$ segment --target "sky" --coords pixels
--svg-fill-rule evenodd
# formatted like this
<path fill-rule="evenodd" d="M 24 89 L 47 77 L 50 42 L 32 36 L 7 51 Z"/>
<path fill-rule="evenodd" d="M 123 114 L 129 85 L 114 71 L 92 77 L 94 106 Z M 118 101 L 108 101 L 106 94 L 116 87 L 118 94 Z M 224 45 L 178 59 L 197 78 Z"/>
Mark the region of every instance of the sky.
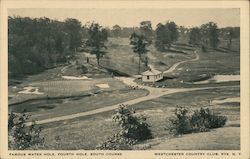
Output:
<path fill-rule="evenodd" d="M 97 9 L 85 8 L 81 9 L 77 8 L 72 9 L 44 8 L 28 8 L 30 9 L 24 8 L 26 9 L 8 9 L 8 16 L 35 17 L 47 17 L 52 19 L 56 19 L 62 21 L 68 18 L 75 18 L 81 21 L 83 25 L 84 23 L 94 21 L 106 27 L 111 27 L 117 24 L 123 27 L 134 27 L 139 26 L 140 21 L 149 20 L 152 22 L 153 29 L 160 22 L 164 23 L 169 20 L 174 21 L 177 25 L 182 26 L 188 27 L 199 26 L 210 21 L 216 22 L 219 27 L 236 26 L 240 26 L 240 10 L 235 8 L 216 9 L 206 8 L 199 9 L 195 8 L 179 8 L 149 9 L 105 9 Z"/>

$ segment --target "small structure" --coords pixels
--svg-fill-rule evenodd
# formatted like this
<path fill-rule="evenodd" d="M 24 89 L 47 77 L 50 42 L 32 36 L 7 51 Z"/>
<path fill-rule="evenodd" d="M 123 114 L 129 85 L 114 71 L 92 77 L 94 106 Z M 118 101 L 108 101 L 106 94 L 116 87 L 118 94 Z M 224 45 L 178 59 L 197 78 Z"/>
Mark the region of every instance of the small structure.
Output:
<path fill-rule="evenodd" d="M 163 72 L 153 69 L 149 69 L 149 70 L 142 73 L 142 81 L 145 82 L 156 82 L 162 79 L 163 79 Z"/>

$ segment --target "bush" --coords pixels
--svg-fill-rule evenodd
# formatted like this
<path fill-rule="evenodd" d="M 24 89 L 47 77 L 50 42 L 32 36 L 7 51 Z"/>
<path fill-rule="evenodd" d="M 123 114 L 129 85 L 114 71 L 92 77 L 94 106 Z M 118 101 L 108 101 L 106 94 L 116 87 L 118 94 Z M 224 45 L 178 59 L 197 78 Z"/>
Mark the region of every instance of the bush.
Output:
<path fill-rule="evenodd" d="M 147 140 L 152 138 L 152 134 L 148 124 L 144 121 L 146 121 L 146 117 L 142 115 L 136 115 L 134 110 L 129 110 L 126 105 L 120 105 L 116 113 L 113 117 L 113 121 L 117 122 L 121 128 L 120 132 L 108 138 L 108 140 L 97 146 L 97 149 L 108 149 L 112 150 L 117 149 L 131 149 L 131 146 L 141 141 Z"/>
<path fill-rule="evenodd" d="M 138 142 L 137 141 L 129 138 L 126 138 L 122 135 L 118 133 L 110 137 L 105 141 L 97 146 L 96 149 L 103 150 L 130 150 L 132 149 L 132 145 L 133 145 Z"/>
<path fill-rule="evenodd" d="M 224 116 L 220 116 L 214 115 L 212 111 L 208 108 L 204 109 L 205 108 L 200 108 L 200 110 L 195 110 L 192 116 L 191 117 L 190 121 L 192 125 L 193 129 L 193 131 L 201 131 L 199 132 L 208 131 L 210 129 L 222 127 L 225 125 L 227 118 Z"/>
<path fill-rule="evenodd" d="M 207 131 L 210 129 L 222 127 L 225 125 L 227 118 L 224 116 L 218 116 L 214 114 L 213 113 L 209 108 L 203 109 L 205 108 L 201 108 L 198 110 L 192 111 L 188 109 L 185 107 L 181 107 L 177 106 L 175 110 L 175 116 L 169 120 L 170 122 L 169 128 L 170 132 L 176 135 L 181 134 L 185 134 L 193 132 L 202 132 Z"/>
<path fill-rule="evenodd" d="M 8 122 L 8 148 L 11 149 L 16 150 L 35 149 L 43 145 L 44 141 L 44 138 L 40 136 L 41 131 L 42 129 L 41 127 L 37 127 L 34 122 L 31 126 L 27 126 L 25 125 L 30 116 L 24 113 L 23 114 L 19 114 L 11 112 L 9 115 Z"/>
<path fill-rule="evenodd" d="M 174 134 L 184 134 L 192 132 L 192 129 L 190 121 L 190 117 L 189 110 L 187 108 L 183 107 L 176 106 L 178 107 L 175 110 L 174 115 L 175 115 L 174 117 L 169 119 L 170 123 L 169 128 L 170 132 Z"/>

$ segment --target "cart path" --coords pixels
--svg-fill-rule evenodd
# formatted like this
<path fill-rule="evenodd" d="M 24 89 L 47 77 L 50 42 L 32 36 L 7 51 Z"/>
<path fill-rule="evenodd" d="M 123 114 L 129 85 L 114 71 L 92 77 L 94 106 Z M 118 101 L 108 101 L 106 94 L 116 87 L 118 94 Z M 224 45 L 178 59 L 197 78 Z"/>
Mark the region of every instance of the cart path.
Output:
<path fill-rule="evenodd" d="M 163 70 L 163 74 L 171 73 L 172 72 L 181 64 L 188 62 L 196 61 L 199 60 L 199 54 L 198 56 L 196 49 L 193 53 L 195 54 L 195 58 L 182 61 L 178 62 L 173 65 L 168 69 L 164 71 Z M 148 57 L 151 59 L 155 59 L 154 55 L 152 55 L 151 51 Z M 148 65 L 151 69 L 155 69 L 154 65 L 150 64 Z"/>
<path fill-rule="evenodd" d="M 174 71 L 179 65 L 187 62 L 190 62 L 199 60 L 199 55 L 198 55 L 196 50 L 195 49 L 194 54 L 197 56 L 195 58 L 191 59 L 178 62 L 173 65 L 167 70 L 162 73 L 164 74 L 169 73 Z"/>

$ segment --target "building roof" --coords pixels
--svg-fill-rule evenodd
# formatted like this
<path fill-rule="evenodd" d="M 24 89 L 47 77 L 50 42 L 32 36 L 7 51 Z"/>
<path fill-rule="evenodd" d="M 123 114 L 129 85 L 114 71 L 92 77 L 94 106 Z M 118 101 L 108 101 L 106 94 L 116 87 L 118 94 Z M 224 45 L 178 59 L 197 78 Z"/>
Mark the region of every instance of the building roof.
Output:
<path fill-rule="evenodd" d="M 142 75 L 157 75 L 162 73 L 163 72 L 153 69 L 149 69 L 149 70 L 142 73 Z"/>

